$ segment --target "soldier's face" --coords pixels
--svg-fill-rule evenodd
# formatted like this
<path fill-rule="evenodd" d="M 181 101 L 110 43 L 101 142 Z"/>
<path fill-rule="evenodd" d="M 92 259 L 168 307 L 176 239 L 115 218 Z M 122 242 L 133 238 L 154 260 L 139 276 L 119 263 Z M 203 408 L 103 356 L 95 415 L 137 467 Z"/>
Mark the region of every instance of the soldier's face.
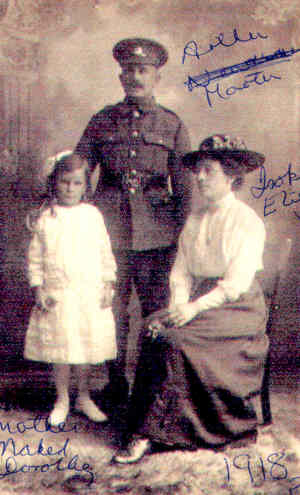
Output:
<path fill-rule="evenodd" d="M 149 97 L 153 96 L 153 91 L 160 78 L 160 75 L 157 68 L 153 65 L 133 64 L 129 64 L 122 67 L 122 71 L 120 75 L 120 80 L 123 88 L 125 92 L 126 96 L 145 97 Z"/>

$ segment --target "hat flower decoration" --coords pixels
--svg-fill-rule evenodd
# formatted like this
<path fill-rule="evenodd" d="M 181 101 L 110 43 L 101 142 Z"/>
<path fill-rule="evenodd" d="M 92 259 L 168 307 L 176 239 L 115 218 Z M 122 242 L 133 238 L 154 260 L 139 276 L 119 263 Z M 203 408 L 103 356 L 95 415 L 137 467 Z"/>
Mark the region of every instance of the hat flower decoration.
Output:
<path fill-rule="evenodd" d="M 255 151 L 248 150 L 243 140 L 239 137 L 232 137 L 226 134 L 215 134 L 202 141 L 197 151 L 190 152 L 183 157 L 183 163 L 187 168 L 194 169 L 198 168 L 198 164 L 204 159 L 221 159 L 226 156 L 233 159 L 243 166 L 244 172 L 247 173 L 251 172 L 259 167 L 264 163 L 265 159 L 264 155 Z"/>
<path fill-rule="evenodd" d="M 203 150 L 209 150 L 213 151 L 214 150 L 235 150 L 242 149 L 247 150 L 246 146 L 243 140 L 239 137 L 232 138 L 228 135 L 215 135 L 207 139 L 201 144 L 200 149 Z"/>

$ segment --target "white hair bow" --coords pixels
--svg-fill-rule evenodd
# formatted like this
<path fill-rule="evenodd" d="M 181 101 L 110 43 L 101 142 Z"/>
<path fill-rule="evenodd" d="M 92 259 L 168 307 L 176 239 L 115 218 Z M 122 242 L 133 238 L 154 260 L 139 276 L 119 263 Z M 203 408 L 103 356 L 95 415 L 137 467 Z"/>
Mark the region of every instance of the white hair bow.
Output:
<path fill-rule="evenodd" d="M 44 180 L 51 174 L 54 169 L 55 166 L 61 159 L 71 155 L 74 152 L 71 150 L 64 150 L 60 152 L 59 152 L 55 155 L 48 157 L 45 162 L 42 168 L 40 176 L 41 179 Z"/>

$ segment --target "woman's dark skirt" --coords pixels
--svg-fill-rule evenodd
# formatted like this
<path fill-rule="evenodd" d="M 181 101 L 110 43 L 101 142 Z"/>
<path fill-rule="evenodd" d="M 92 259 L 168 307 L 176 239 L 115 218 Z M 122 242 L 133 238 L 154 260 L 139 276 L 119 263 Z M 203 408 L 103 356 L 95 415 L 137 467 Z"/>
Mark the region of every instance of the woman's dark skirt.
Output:
<path fill-rule="evenodd" d="M 256 414 L 250 398 L 260 392 L 266 355 L 268 350 L 268 338 L 265 333 L 266 319 L 266 311 L 263 292 L 255 280 L 248 292 L 242 296 L 234 303 L 225 303 L 219 308 L 206 311 L 181 328 L 163 326 L 163 330 L 155 339 L 149 330 L 149 323 L 166 321 L 166 311 L 159 311 L 146 320 L 143 330 L 141 351 L 129 411 L 129 433 L 139 433 L 155 442 L 166 445 L 190 448 L 196 448 L 200 446 L 215 447 L 223 445 L 255 431 L 257 423 Z M 191 299 L 200 297 L 216 286 L 217 280 L 208 279 L 196 286 Z"/>

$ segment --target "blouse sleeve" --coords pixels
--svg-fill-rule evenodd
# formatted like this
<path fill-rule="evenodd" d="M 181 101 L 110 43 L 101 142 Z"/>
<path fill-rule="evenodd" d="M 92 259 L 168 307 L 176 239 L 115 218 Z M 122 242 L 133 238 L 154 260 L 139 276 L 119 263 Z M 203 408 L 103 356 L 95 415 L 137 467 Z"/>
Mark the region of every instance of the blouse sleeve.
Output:
<path fill-rule="evenodd" d="M 27 271 L 28 275 L 29 283 L 31 287 L 43 285 L 44 280 L 43 263 L 43 246 L 41 238 L 39 232 L 35 231 L 30 242 L 28 250 L 27 261 Z"/>
<path fill-rule="evenodd" d="M 265 239 L 265 231 L 264 224 L 254 212 L 243 212 L 228 232 L 224 240 L 224 250 L 227 263 L 227 267 L 223 277 L 218 283 L 218 286 L 206 295 L 201 297 L 196 301 L 200 312 L 214 307 L 218 307 L 225 302 L 235 301 L 244 293 L 248 291 L 253 281 L 256 272 L 263 268 L 262 261 Z"/>
<path fill-rule="evenodd" d="M 187 260 L 184 245 L 189 243 L 189 237 L 186 231 L 184 229 L 179 238 L 178 245 L 177 255 L 170 274 L 170 304 L 171 306 L 188 302 L 190 294 L 192 283 L 192 276 L 188 269 Z"/>

